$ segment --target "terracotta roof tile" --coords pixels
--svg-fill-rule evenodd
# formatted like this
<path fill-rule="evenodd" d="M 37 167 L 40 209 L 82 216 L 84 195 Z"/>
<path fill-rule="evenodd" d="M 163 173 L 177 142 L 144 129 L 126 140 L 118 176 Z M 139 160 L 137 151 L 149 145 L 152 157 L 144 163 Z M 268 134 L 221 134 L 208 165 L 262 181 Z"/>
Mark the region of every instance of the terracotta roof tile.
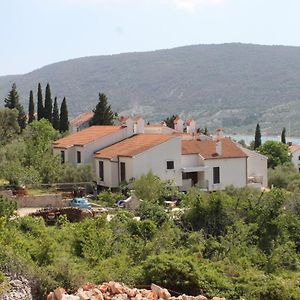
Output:
<path fill-rule="evenodd" d="M 72 134 L 58 140 L 53 143 L 53 147 L 56 148 L 68 148 L 74 145 L 78 146 L 82 146 L 92 142 L 103 137 L 111 134 L 117 131 L 122 129 L 124 127 L 118 126 L 114 126 L 108 125 L 110 126 L 92 126 L 88 128 L 78 132 Z"/>
<path fill-rule="evenodd" d="M 86 112 L 82 114 L 81 114 L 75 118 L 70 121 L 71 124 L 75 126 L 78 126 L 85 122 L 89 121 L 93 116 L 95 114 L 92 112 Z"/>
<path fill-rule="evenodd" d="M 216 146 L 217 140 L 206 140 L 202 141 L 196 140 L 182 140 L 182 155 L 196 154 L 200 154 L 204 159 L 209 159 L 232 158 L 242 158 L 247 156 L 230 138 L 224 138 L 219 141 L 222 143 L 222 155 L 216 155 Z"/>
<path fill-rule="evenodd" d="M 294 151 L 300 150 L 300 145 L 293 145 L 289 146 L 289 151 L 292 152 L 296 152 Z"/>
<path fill-rule="evenodd" d="M 132 157 L 138 154 L 150 149 L 171 139 L 175 136 L 164 134 L 149 134 L 139 134 L 120 142 L 101 150 L 96 153 L 95 156 L 97 158 L 102 158 L 111 159 L 117 156 Z"/>

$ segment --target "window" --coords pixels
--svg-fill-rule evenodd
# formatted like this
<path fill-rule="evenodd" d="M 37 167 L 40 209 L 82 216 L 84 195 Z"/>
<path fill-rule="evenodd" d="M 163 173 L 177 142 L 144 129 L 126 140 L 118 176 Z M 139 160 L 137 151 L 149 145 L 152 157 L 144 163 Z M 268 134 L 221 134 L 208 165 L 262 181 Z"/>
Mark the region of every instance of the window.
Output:
<path fill-rule="evenodd" d="M 65 151 L 61 151 L 61 163 L 65 163 Z"/>
<path fill-rule="evenodd" d="M 174 161 L 167 161 L 167 169 L 169 170 L 173 170 L 174 168 Z"/>
<path fill-rule="evenodd" d="M 81 163 L 81 152 L 79 151 L 77 151 L 77 163 Z"/>
<path fill-rule="evenodd" d="M 213 170 L 213 184 L 219 184 L 220 182 L 220 168 L 218 167 L 214 167 Z"/>
<path fill-rule="evenodd" d="M 125 162 L 121 162 L 120 164 L 121 174 L 121 182 L 126 181 L 126 167 Z"/>
<path fill-rule="evenodd" d="M 99 161 L 99 177 L 100 181 L 104 181 L 104 165 L 103 161 Z"/>

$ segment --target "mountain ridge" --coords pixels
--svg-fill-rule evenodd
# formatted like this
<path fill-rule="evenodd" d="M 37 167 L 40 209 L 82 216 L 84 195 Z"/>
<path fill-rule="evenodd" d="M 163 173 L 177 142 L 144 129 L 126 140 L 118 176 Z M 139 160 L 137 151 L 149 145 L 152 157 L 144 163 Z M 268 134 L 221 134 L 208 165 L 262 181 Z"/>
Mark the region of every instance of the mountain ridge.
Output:
<path fill-rule="evenodd" d="M 61 100 L 64 95 L 68 100 L 70 115 L 74 116 L 80 113 L 94 108 L 98 100 L 98 93 L 103 92 L 107 94 L 113 110 L 129 114 L 142 114 L 147 120 L 158 121 L 172 114 L 181 114 L 184 118 L 192 117 L 196 119 L 198 126 L 211 128 L 221 127 L 229 132 L 252 133 L 256 122 L 260 122 L 264 133 L 278 133 L 283 126 L 287 126 L 288 120 L 292 120 L 292 134 L 300 134 L 300 97 L 300 47 L 277 45 L 273 46 L 237 43 L 224 43 L 226 44 L 192 45 L 160 50 L 85 57 L 72 59 L 47 65 L 22 75 L 14 75 L 0 76 L 0 96 L 3 100 L 11 87 L 12 83 L 16 82 L 23 103 L 27 109 L 29 90 L 33 89 L 36 95 L 38 81 L 44 86 L 50 81 L 53 96 L 57 95 Z"/>

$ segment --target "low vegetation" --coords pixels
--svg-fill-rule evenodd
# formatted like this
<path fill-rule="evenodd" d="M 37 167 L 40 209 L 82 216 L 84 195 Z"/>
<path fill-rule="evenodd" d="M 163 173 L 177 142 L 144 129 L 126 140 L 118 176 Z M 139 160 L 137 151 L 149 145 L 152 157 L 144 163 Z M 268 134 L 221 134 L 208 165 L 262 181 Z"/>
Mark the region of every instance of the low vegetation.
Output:
<path fill-rule="evenodd" d="M 99 282 L 114 280 L 122 281 L 128 284 L 143 285 L 153 282 L 180 293 L 198 294 L 203 293 L 208 296 L 217 295 L 232 299 L 267 299 L 272 300 L 283 299 L 300 299 L 300 293 L 298 285 L 300 254 L 300 197 L 298 193 L 293 193 L 278 189 L 263 193 L 256 190 L 228 188 L 226 191 L 209 194 L 194 190 L 179 197 L 181 209 L 175 219 L 161 206 L 160 201 L 145 200 L 135 214 L 140 217 L 140 222 L 133 218 L 134 214 L 119 210 L 109 222 L 104 215 L 95 219 L 87 219 L 79 223 L 69 223 L 65 218 L 61 218 L 56 225 L 47 227 L 42 219 L 27 217 L 9 220 L 9 216 L 13 213 L 14 206 L 2 197 L 0 203 L 0 263 L 2 271 L 9 269 L 18 271 L 36 282 L 42 300 L 47 291 L 61 285 L 71 291 L 86 281 Z M 98 197 L 106 202 L 108 198 L 118 199 L 120 195 L 108 191 Z M 147 193 L 143 180 L 139 182 L 144 184 L 139 188 Z M 165 194 L 160 194 L 161 199 L 165 198 Z M 156 182 L 160 187 L 163 182 Z"/>

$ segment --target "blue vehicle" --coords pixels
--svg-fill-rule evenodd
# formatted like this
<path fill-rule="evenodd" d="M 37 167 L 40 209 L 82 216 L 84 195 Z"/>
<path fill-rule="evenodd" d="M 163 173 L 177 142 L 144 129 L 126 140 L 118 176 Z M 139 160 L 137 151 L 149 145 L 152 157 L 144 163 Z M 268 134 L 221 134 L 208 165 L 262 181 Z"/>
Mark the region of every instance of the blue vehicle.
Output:
<path fill-rule="evenodd" d="M 76 197 L 71 200 L 70 205 L 71 207 L 75 207 L 85 209 L 91 209 L 92 206 L 91 205 L 86 198 L 80 198 Z"/>

